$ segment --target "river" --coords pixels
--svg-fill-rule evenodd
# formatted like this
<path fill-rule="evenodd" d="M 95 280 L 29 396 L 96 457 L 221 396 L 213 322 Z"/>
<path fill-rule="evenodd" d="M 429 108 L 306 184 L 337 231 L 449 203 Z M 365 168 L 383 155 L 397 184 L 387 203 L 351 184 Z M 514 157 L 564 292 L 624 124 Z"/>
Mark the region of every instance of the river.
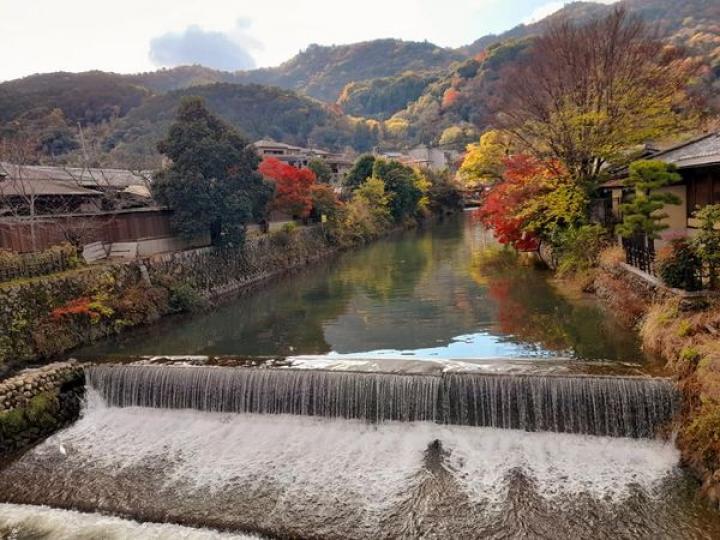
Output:
<path fill-rule="evenodd" d="M 473 262 L 477 254 L 495 246 L 491 235 L 476 225 L 469 211 L 465 217 L 450 219 L 446 223 L 379 242 L 307 269 L 199 316 L 171 318 L 153 326 L 83 349 L 79 355 L 103 357 L 145 355 L 326 355 L 345 358 L 491 359 L 566 360 L 623 362 L 649 366 L 635 334 L 621 327 L 589 297 L 562 293 L 562 286 L 551 282 L 549 273 L 521 266 L 486 272 Z"/>
<path fill-rule="evenodd" d="M 336 538 L 720 538 L 720 515 L 697 499 L 698 484 L 682 469 L 673 442 L 652 435 L 671 401 L 666 380 L 641 375 L 663 373 L 656 359 L 645 356 L 635 335 L 621 326 L 590 297 L 571 292 L 541 269 L 514 264 L 488 265 L 482 254 L 497 247 L 469 214 L 425 230 L 408 232 L 291 275 L 205 313 L 168 319 L 155 326 L 77 351 L 80 357 L 117 359 L 140 355 L 217 355 L 287 357 L 308 370 L 177 366 L 101 366 L 89 372 L 88 399 L 81 419 L 7 465 L 0 474 L 0 538 L 237 538 L 242 536 Z"/>

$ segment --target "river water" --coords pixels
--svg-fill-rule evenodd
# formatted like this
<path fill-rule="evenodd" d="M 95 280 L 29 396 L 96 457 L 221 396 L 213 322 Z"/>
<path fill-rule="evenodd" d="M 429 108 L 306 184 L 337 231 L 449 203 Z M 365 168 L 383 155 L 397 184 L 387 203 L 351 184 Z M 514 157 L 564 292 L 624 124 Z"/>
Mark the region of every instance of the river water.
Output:
<path fill-rule="evenodd" d="M 491 270 L 474 259 L 494 243 L 467 215 L 433 228 L 386 240 L 268 285 L 206 314 L 182 317 L 80 351 L 81 356 L 190 355 L 295 356 L 299 367 L 323 367 L 323 371 L 232 371 L 243 368 L 152 367 L 100 367 L 89 373 L 88 399 L 81 419 L 3 467 L 0 477 L 0 538 L 235 538 L 247 536 L 327 538 L 720 538 L 720 515 L 696 498 L 698 485 L 679 465 L 679 454 L 671 441 L 652 437 L 650 413 L 661 414 L 658 396 L 669 399 L 662 381 L 608 377 L 607 370 L 635 374 L 658 371 L 657 362 L 643 354 L 635 336 L 620 326 L 590 298 L 567 293 L 546 274 L 533 268 L 507 265 Z M 512 370 L 492 366 L 534 365 L 534 373 L 514 377 Z M 603 365 L 603 374 L 576 379 L 560 370 L 594 372 Z M 362 370 L 376 369 L 384 374 L 347 373 L 369 359 Z"/>
<path fill-rule="evenodd" d="M 398 238 L 384 240 L 298 273 L 205 314 L 169 319 L 153 326 L 82 350 L 82 356 L 165 355 L 331 355 L 335 357 L 457 359 L 487 359 L 506 358 L 540 360 L 565 359 L 648 364 L 634 333 L 622 328 L 591 299 L 561 293 L 563 288 L 550 282 L 548 274 L 528 267 L 509 267 L 487 272 L 473 262 L 479 252 L 496 247 L 490 235 L 476 224 L 469 213 L 425 231 L 408 232 Z"/>

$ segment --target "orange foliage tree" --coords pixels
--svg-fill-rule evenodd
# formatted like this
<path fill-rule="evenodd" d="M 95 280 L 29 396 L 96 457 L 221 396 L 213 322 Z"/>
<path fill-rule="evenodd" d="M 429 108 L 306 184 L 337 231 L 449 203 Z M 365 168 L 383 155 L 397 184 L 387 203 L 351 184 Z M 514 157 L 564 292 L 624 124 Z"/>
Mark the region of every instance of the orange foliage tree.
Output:
<path fill-rule="evenodd" d="M 276 187 L 274 199 L 272 203 L 273 208 L 287 213 L 294 217 L 305 218 L 309 216 L 313 206 L 312 189 L 316 179 L 315 173 L 307 168 L 299 169 L 272 157 L 266 157 L 260 165 L 259 170 L 264 177 L 275 182 Z"/>
<path fill-rule="evenodd" d="M 483 224 L 492 230 L 500 243 L 508 244 L 521 251 L 533 251 L 538 249 L 540 240 L 537 229 L 533 223 L 538 220 L 536 214 L 546 212 L 541 203 L 547 195 L 558 191 L 567 177 L 560 165 L 553 162 L 546 162 L 525 154 L 520 154 L 505 158 L 502 181 L 491 188 L 480 210 L 480 218 Z"/>

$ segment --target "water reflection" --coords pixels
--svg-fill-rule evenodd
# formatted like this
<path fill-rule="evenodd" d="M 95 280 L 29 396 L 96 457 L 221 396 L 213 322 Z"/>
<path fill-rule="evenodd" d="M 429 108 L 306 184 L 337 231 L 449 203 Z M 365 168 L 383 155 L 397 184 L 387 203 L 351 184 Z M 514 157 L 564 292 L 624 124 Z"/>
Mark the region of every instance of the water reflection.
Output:
<path fill-rule="evenodd" d="M 83 354 L 222 354 L 257 355 L 322 354 L 361 356 L 406 356 L 444 358 L 485 358 L 508 357 L 546 358 L 569 357 L 577 359 L 639 361 L 643 358 L 634 335 L 621 329 L 589 299 L 567 299 L 550 283 L 546 274 L 535 269 L 513 266 L 490 272 L 478 270 L 473 257 L 493 245 L 491 238 L 467 215 L 424 231 L 410 232 L 398 238 L 385 240 L 312 268 L 232 301 L 209 313 L 164 321 L 156 326 L 84 349 Z"/>

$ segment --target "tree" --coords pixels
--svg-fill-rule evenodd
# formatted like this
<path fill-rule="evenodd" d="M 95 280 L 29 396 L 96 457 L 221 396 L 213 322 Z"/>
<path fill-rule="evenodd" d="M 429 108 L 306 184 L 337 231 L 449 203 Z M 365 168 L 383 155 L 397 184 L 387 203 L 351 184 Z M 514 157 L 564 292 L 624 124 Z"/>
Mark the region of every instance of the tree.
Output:
<path fill-rule="evenodd" d="M 720 269 L 720 231 L 717 226 L 720 226 L 720 205 L 716 204 L 714 205 L 708 205 L 698 210 L 694 213 L 694 217 L 699 220 L 701 225 L 698 233 L 692 241 L 692 246 L 697 255 L 707 266 L 709 281 L 709 287 L 714 290 L 718 288 L 718 269 Z"/>
<path fill-rule="evenodd" d="M 448 169 L 437 171 L 430 169 L 423 169 L 417 174 L 424 179 L 428 186 L 425 195 L 428 201 L 428 209 L 432 212 L 438 214 L 460 210 L 463 206 L 464 202 L 460 186 Z"/>
<path fill-rule="evenodd" d="M 375 156 L 368 154 L 359 157 L 356 161 L 344 180 L 344 185 L 348 187 L 355 188 L 359 186 L 372 176 L 373 167 L 375 162 Z"/>
<path fill-rule="evenodd" d="M 467 146 L 467 152 L 459 171 L 460 178 L 467 187 L 488 186 L 493 184 L 502 179 L 503 163 L 510 150 L 510 144 L 508 136 L 496 130 L 491 130 L 484 133 L 480 138 L 479 143 L 472 144 Z"/>
<path fill-rule="evenodd" d="M 608 17 L 579 26 L 565 19 L 551 24 L 543 35 L 536 39 L 525 59 L 514 69 L 505 71 L 503 90 L 504 99 L 499 109 L 498 123 L 538 158 L 555 160 L 562 164 L 574 180 L 589 193 L 594 190 L 606 164 L 624 162 L 627 158 L 627 149 L 660 135 L 666 136 L 683 129 L 686 124 L 682 113 L 687 108 L 688 96 L 685 90 L 690 66 L 680 61 L 677 52 L 658 40 L 640 19 L 628 16 L 623 9 L 616 9 Z"/>
<path fill-rule="evenodd" d="M 320 221 L 323 215 L 328 219 L 335 219 L 339 211 L 340 203 L 335 194 L 334 188 L 326 184 L 313 184 L 311 188 L 312 214 L 315 220 Z"/>
<path fill-rule="evenodd" d="M 392 160 L 376 159 L 373 166 L 372 176 L 383 181 L 386 191 L 393 196 L 390 202 L 390 211 L 395 222 L 399 223 L 405 218 L 414 214 L 421 199 L 423 193 L 417 185 L 416 175 L 412 168 Z"/>
<path fill-rule="evenodd" d="M 170 166 L 157 172 L 154 177 L 153 192 L 157 200 L 173 210 L 171 225 L 180 235 L 190 237 L 210 232 L 213 245 L 242 242 L 245 225 L 264 216 L 267 204 L 272 194 L 272 186 L 263 180 L 257 170 L 259 159 L 252 146 L 237 132 L 208 111 L 201 98 L 188 97 L 183 99 L 178 109 L 175 123 L 170 128 L 166 138 L 158 144 L 158 150 L 173 162 Z"/>
<path fill-rule="evenodd" d="M 538 249 L 541 242 L 546 241 L 557 244 L 568 229 L 580 226 L 584 223 L 587 200 L 584 193 L 573 182 L 569 176 L 558 163 L 545 162 L 526 154 L 519 154 L 505 158 L 503 180 L 493 186 L 486 197 L 480 212 L 483 223 L 494 231 L 495 235 L 501 243 L 511 245 L 519 250 L 530 251 Z"/>
<path fill-rule="evenodd" d="M 316 179 L 315 174 L 308 167 L 300 169 L 272 157 L 265 157 L 259 168 L 261 174 L 274 182 L 276 187 L 275 196 L 272 204 L 273 208 L 288 213 L 291 217 L 308 218 L 312 209 L 312 198 L 311 191 Z"/>
<path fill-rule="evenodd" d="M 333 173 L 329 165 L 323 160 L 319 158 L 314 158 L 308 163 L 308 167 L 315 175 L 317 182 L 325 184 L 329 184 L 331 182 Z"/>
<path fill-rule="evenodd" d="M 669 227 L 663 220 L 669 216 L 661 210 L 667 204 L 679 205 L 680 199 L 672 193 L 659 191 L 663 187 L 679 182 L 682 178 L 677 172 L 674 165 L 658 161 L 641 160 L 632 163 L 629 168 L 629 174 L 626 185 L 635 189 L 630 202 L 621 204 L 619 208 L 623 216 L 623 222 L 617 226 L 617 233 L 626 238 L 639 234 L 645 235 L 649 239 L 659 238 L 659 232 Z"/>

